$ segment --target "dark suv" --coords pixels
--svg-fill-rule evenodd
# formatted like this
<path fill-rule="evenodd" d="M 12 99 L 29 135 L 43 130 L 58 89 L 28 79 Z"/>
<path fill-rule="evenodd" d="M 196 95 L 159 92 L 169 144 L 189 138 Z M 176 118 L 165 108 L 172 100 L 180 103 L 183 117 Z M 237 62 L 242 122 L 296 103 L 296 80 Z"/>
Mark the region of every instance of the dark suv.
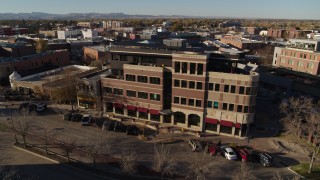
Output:
<path fill-rule="evenodd" d="M 273 158 L 270 154 L 266 153 L 259 153 L 258 155 L 260 162 L 264 167 L 268 167 L 272 166 L 273 160 Z"/>

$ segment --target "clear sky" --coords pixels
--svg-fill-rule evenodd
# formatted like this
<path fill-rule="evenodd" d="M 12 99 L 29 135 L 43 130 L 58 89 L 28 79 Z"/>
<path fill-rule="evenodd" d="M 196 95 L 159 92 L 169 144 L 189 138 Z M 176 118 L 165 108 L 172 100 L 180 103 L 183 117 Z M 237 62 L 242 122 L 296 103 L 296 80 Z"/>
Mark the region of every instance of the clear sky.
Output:
<path fill-rule="evenodd" d="M 1 0 L 0 5 L 0 13 L 38 12 L 55 13 L 59 14 L 74 13 L 96 12 L 99 13 L 115 13 L 122 12 L 126 14 L 160 15 L 180 15 L 203 16 L 243 17 L 256 18 L 277 18 L 300 19 L 320 19 L 320 15 L 319 11 L 320 5 L 320 0 Z"/>

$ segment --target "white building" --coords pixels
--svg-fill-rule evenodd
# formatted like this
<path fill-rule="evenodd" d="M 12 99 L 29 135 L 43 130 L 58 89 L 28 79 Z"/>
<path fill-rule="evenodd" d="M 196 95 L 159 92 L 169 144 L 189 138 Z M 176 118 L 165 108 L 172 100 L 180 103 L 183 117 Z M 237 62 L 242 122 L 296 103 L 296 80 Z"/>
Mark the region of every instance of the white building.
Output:
<path fill-rule="evenodd" d="M 86 39 L 91 38 L 98 37 L 98 31 L 89 29 L 85 30 L 81 30 L 82 32 L 83 38 Z"/>
<path fill-rule="evenodd" d="M 61 30 L 57 31 L 57 33 L 58 39 L 62 39 L 73 38 L 78 38 L 80 36 L 81 38 L 82 34 L 81 30 L 77 29 L 75 30 Z"/>

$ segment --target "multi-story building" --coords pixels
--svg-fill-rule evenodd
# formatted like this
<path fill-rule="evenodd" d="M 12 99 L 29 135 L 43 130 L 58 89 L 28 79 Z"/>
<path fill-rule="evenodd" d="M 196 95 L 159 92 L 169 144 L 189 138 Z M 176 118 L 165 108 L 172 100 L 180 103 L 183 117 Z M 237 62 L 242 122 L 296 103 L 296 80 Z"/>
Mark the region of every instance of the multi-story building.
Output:
<path fill-rule="evenodd" d="M 29 28 L 18 28 L 4 27 L 0 27 L 0 36 L 10 36 L 17 35 L 28 34 L 29 32 Z"/>
<path fill-rule="evenodd" d="M 247 49 L 251 50 L 255 50 L 260 49 L 266 46 L 267 44 L 261 41 L 251 40 L 246 38 L 242 38 L 238 36 L 224 36 L 221 38 L 221 42 L 227 44 L 231 45 L 242 50 Z"/>
<path fill-rule="evenodd" d="M 83 48 L 84 56 L 83 55 L 84 61 L 88 64 L 90 64 L 92 61 L 99 60 L 104 63 L 107 61 L 107 48 L 104 46 L 93 46 L 89 47 L 85 47 Z"/>
<path fill-rule="evenodd" d="M 77 26 L 84 28 L 91 28 L 91 22 L 81 22 L 77 23 Z"/>
<path fill-rule="evenodd" d="M 76 38 L 81 37 L 82 37 L 82 31 L 79 29 L 73 29 L 69 30 L 68 29 L 64 30 L 59 30 L 57 31 L 57 35 L 58 39 Z"/>
<path fill-rule="evenodd" d="M 236 54 L 217 52 L 196 53 L 192 52 L 175 52 L 163 50 L 121 47 L 113 47 L 109 48 L 111 73 L 101 79 L 102 87 L 102 95 L 104 111 L 109 111 L 114 113 L 150 121 L 156 121 L 162 123 L 170 123 L 177 126 L 198 131 L 220 134 L 238 137 L 246 136 L 249 124 L 253 123 L 254 117 L 256 95 L 259 77 L 256 73 L 243 71 L 237 67 L 244 57 L 243 53 Z"/>
<path fill-rule="evenodd" d="M 290 39 L 288 43 L 287 47 L 276 47 L 274 51 L 273 64 L 273 66 L 280 67 L 288 68 L 289 69 L 295 71 L 303 72 L 315 75 L 318 75 L 320 72 L 319 68 L 320 54 L 320 40 L 308 40 L 294 39 Z"/>
<path fill-rule="evenodd" d="M 84 39 L 93 38 L 98 37 L 98 31 L 90 29 L 85 29 L 87 30 L 83 30 L 81 31 Z"/>
<path fill-rule="evenodd" d="M 13 58 L 0 58 L 0 79 L 3 78 L 7 77 L 14 71 L 16 71 L 23 76 L 31 74 L 35 72 L 39 72 L 41 69 L 46 70 L 54 68 L 68 65 L 70 62 L 69 52 L 66 50 L 58 50 L 56 51 L 50 51 L 43 53 L 36 54 L 19 57 Z"/>

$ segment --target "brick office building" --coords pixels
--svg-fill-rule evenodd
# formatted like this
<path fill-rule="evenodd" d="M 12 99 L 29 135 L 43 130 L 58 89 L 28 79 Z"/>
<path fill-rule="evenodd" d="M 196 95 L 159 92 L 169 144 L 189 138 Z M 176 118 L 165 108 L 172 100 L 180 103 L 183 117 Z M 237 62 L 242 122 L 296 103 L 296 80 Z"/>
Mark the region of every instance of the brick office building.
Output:
<path fill-rule="evenodd" d="M 233 54 L 217 52 L 200 53 L 186 52 L 174 52 L 163 50 L 156 50 L 136 48 L 122 48 L 112 47 L 109 52 L 111 58 L 110 63 L 111 69 L 110 74 L 101 78 L 104 111 L 109 111 L 131 117 L 165 123 L 170 123 L 177 126 L 194 130 L 239 137 L 246 136 L 248 124 L 253 122 L 256 93 L 259 77 L 256 73 L 250 72 L 245 72 L 237 68 L 237 64 L 242 61 L 244 54 Z"/>
<path fill-rule="evenodd" d="M 320 41 L 318 40 L 306 40 L 294 39 L 290 39 L 288 43 L 287 47 L 276 47 L 274 52 L 273 65 L 274 66 L 287 68 L 291 70 L 296 71 L 308 73 L 314 75 L 318 75 L 320 72 L 319 68 L 320 56 Z"/>

